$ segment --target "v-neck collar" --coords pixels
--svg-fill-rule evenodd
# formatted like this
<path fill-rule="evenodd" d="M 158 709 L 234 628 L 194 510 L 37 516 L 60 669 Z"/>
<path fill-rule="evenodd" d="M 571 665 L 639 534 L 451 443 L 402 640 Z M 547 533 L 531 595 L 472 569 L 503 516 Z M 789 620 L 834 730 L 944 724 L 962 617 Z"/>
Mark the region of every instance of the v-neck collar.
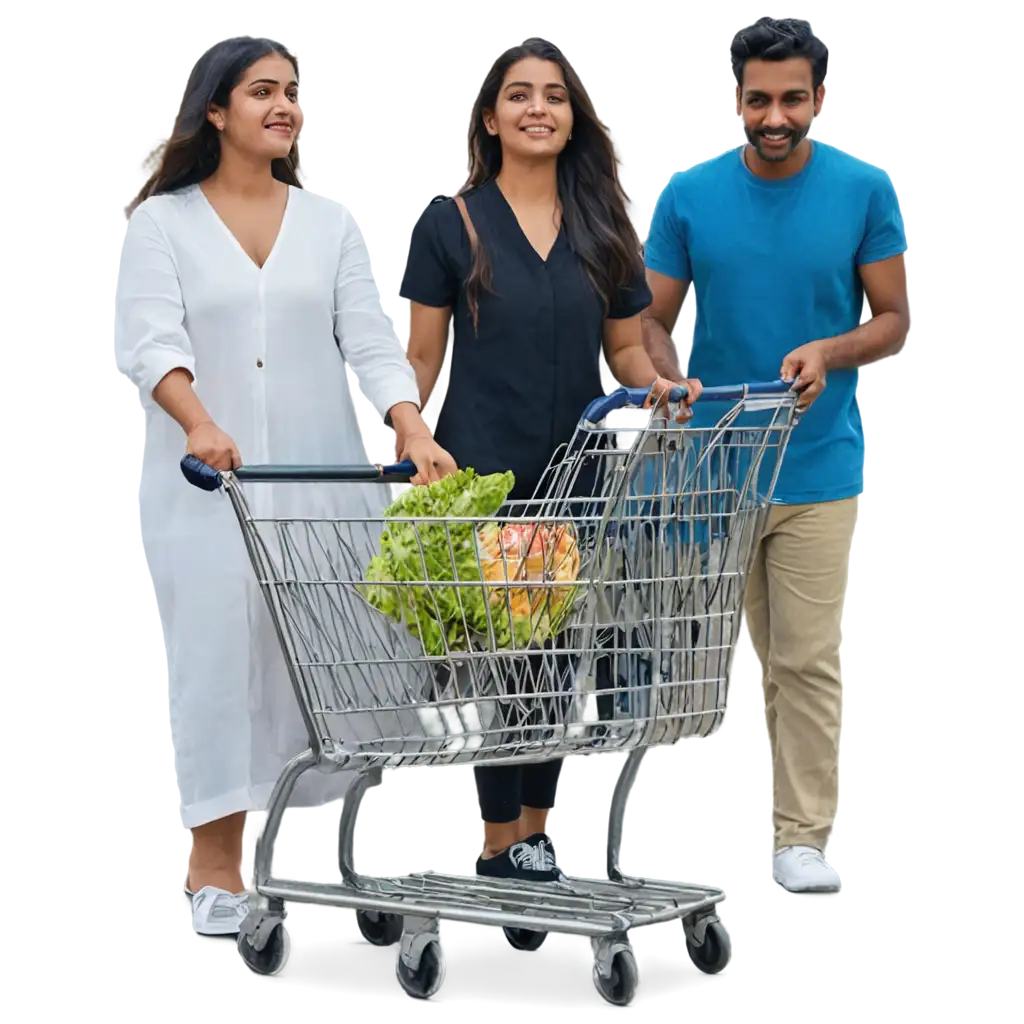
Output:
<path fill-rule="evenodd" d="M 496 179 L 491 179 L 488 185 L 495 197 L 495 204 L 503 209 L 505 215 L 510 222 L 509 230 L 521 240 L 521 246 L 543 265 L 547 265 L 563 240 L 564 232 L 564 220 L 560 221 L 559 228 L 554 241 L 546 256 L 542 256 L 530 241 L 518 220 L 514 210 L 498 185 Z"/>
<path fill-rule="evenodd" d="M 262 274 L 270 264 L 278 249 L 288 221 L 291 208 L 294 189 L 292 185 L 287 185 L 288 190 L 285 207 L 275 239 L 264 263 L 260 266 L 244 248 L 230 228 L 219 214 L 202 189 L 199 183 L 195 187 L 203 203 L 240 255 L 258 274 Z"/>

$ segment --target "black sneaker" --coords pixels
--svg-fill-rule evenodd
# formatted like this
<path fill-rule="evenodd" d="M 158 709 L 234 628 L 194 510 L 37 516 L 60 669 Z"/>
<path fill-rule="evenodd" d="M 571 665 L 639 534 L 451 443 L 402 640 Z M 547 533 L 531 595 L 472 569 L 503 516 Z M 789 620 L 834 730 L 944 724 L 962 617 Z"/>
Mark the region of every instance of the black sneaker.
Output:
<path fill-rule="evenodd" d="M 540 851 L 540 857 L 548 869 L 554 871 L 560 879 L 563 875 L 555 862 L 558 852 L 555 848 L 555 841 L 546 833 L 534 833 L 534 835 L 526 837 L 523 842 Z"/>
<path fill-rule="evenodd" d="M 556 864 L 554 850 L 551 840 L 543 833 L 537 833 L 507 848 L 492 858 L 478 858 L 475 872 L 480 876 L 536 882 L 548 882 L 563 881 L 565 877 Z"/>

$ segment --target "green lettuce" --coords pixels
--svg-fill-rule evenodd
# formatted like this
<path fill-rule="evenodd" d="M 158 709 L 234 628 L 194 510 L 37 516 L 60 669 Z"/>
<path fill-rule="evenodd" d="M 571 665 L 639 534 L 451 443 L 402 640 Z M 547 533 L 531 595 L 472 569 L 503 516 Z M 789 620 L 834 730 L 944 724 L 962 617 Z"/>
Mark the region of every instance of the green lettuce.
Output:
<path fill-rule="evenodd" d="M 471 635 L 487 635 L 493 626 L 499 647 L 508 646 L 512 637 L 507 611 L 498 606 L 488 611 L 487 590 L 481 585 L 462 587 L 444 584 L 482 583 L 474 522 L 432 524 L 430 520 L 445 517 L 476 519 L 494 516 L 515 484 L 512 472 L 480 476 L 468 468 L 430 485 L 410 488 L 383 512 L 386 519 L 409 518 L 416 522 L 391 522 L 382 531 L 380 553 L 370 561 L 360 591 L 369 604 L 410 629 L 419 638 L 427 655 L 442 655 L 448 650 L 468 650 Z"/>

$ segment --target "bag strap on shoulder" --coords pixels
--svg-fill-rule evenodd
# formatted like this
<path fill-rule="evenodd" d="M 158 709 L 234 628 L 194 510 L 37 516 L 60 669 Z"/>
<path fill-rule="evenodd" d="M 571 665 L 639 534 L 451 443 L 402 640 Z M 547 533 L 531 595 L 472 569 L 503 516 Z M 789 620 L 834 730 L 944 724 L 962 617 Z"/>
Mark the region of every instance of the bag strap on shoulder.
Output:
<path fill-rule="evenodd" d="M 464 197 L 460 194 L 453 197 L 464 223 L 470 243 L 471 251 L 475 254 L 478 242 L 477 234 L 466 204 Z"/>

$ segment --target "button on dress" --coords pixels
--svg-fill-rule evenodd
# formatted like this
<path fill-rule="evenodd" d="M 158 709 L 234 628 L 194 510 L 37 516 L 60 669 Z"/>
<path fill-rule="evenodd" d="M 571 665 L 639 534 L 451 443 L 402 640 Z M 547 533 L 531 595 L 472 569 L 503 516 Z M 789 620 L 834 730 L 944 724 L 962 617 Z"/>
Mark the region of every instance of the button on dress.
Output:
<path fill-rule="evenodd" d="M 167 655 L 172 733 L 183 824 L 190 828 L 235 812 L 264 809 L 284 763 L 311 745 L 273 627 L 243 544 L 240 528 L 226 495 L 201 492 L 186 484 L 178 466 L 186 443 L 180 427 L 151 399 L 154 386 L 178 366 L 193 373 L 196 393 L 216 423 L 236 441 L 245 463 L 367 463 L 345 372 L 351 366 L 363 391 L 382 417 L 396 402 L 418 402 L 415 375 L 380 303 L 364 241 L 350 213 L 341 205 L 291 186 L 280 233 L 262 270 L 244 251 L 197 186 L 147 199 L 131 216 L 123 248 L 116 298 L 115 344 L 117 365 L 139 389 L 147 427 L 139 497 L 143 542 L 161 617 Z M 386 488 L 370 485 L 253 485 L 245 490 L 255 517 L 378 517 L 390 496 Z M 312 806 L 343 795 L 353 774 L 301 776 L 291 803 Z"/>

